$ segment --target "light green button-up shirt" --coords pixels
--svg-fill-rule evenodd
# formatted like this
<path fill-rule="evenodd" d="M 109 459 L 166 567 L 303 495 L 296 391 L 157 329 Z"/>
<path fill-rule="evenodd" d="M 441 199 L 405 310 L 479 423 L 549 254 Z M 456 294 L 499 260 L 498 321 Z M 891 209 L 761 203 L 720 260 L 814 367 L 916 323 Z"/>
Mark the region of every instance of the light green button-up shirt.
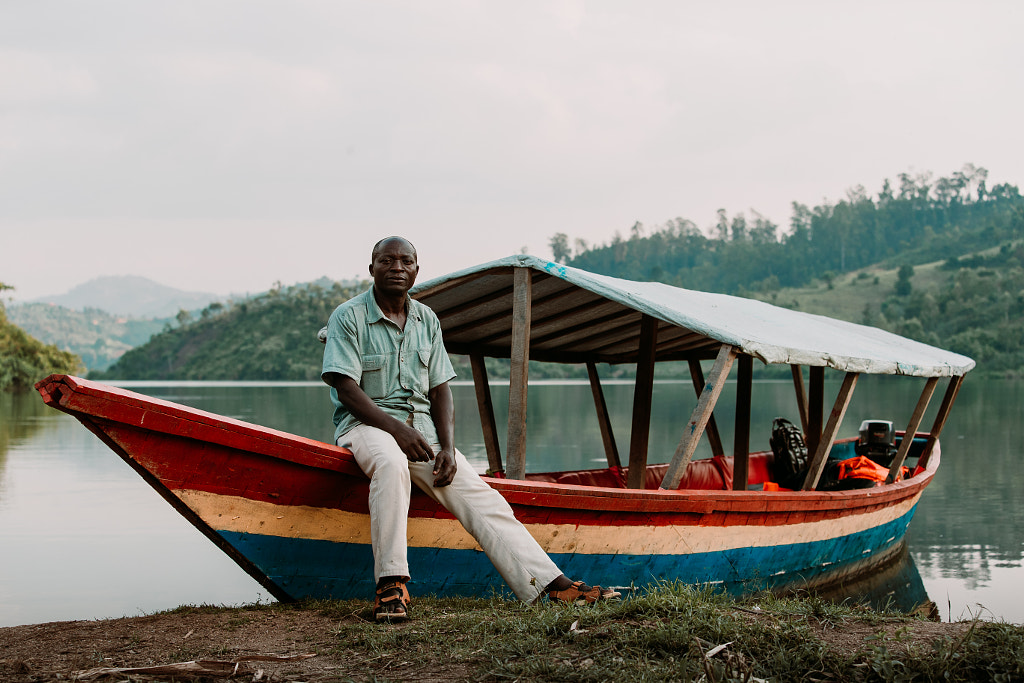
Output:
<path fill-rule="evenodd" d="M 435 427 L 430 412 L 429 390 L 457 376 L 443 345 L 440 321 L 430 308 L 419 302 L 407 297 L 407 318 L 404 330 L 382 313 L 374 297 L 372 288 L 340 305 L 332 314 L 329 321 L 322 368 L 322 378 L 328 373 L 338 373 L 352 378 L 378 407 L 404 423 L 412 415 L 412 425 L 433 445 L 439 445 Z M 330 393 L 334 406 L 335 440 L 360 423 L 343 405 L 333 387 Z"/>

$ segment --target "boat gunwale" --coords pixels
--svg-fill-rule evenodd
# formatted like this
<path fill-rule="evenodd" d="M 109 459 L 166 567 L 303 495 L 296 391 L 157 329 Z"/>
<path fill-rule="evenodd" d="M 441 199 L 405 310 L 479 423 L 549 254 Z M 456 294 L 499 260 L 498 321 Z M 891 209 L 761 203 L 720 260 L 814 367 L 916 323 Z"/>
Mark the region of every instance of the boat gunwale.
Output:
<path fill-rule="evenodd" d="M 298 457 L 275 456 L 301 464 L 340 471 L 349 470 L 345 466 L 351 459 L 351 451 L 328 443 L 191 407 L 75 376 L 54 374 L 35 385 L 48 405 L 68 413 L 82 412 L 93 417 L 131 423 L 115 415 L 113 410 L 100 411 L 92 407 L 87 411 L 76 405 L 78 398 L 106 401 L 113 406 L 121 406 L 179 420 L 187 420 L 205 432 L 200 440 L 235 448 L 239 447 L 237 434 L 255 441 L 250 446 L 261 443 L 266 446 L 282 447 L 291 451 L 297 451 Z M 199 438 L 195 433 L 185 434 L 158 424 L 142 425 L 140 420 L 137 426 L 152 431 L 194 438 Z M 71 390 L 70 394 L 66 391 L 52 392 L 55 385 Z"/>

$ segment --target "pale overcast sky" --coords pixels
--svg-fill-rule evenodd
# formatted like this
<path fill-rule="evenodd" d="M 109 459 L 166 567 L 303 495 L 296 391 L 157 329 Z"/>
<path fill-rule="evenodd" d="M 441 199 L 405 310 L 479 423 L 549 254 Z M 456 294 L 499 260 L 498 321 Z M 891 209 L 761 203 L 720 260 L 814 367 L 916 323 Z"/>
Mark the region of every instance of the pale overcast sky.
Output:
<path fill-rule="evenodd" d="M 681 216 L 707 229 L 717 210 L 757 212 L 788 227 L 790 202 L 836 201 L 858 183 L 872 193 L 902 172 L 948 175 L 969 162 L 989 169 L 989 183 L 1024 184 L 1024 2 L 680 2 L 545 2 L 147 1 L 59 2 L 39 0 L 0 3 L 0 281 L 16 286 L 15 300 L 57 294 L 100 275 L 141 275 L 181 289 L 219 293 L 264 291 L 274 283 L 365 276 L 372 242 L 385 235 L 404 234 L 418 246 L 423 279 L 521 251 L 550 257 L 548 241 L 557 231 L 598 244 L 640 221 L 650 228 Z"/>

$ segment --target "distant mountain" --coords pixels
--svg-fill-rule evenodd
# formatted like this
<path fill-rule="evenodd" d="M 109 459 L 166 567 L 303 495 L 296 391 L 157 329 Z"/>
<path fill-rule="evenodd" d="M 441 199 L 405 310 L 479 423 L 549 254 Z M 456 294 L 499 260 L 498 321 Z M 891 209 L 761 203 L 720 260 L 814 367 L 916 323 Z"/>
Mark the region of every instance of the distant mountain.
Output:
<path fill-rule="evenodd" d="M 337 283 L 325 277 L 285 288 L 278 284 L 270 290 L 254 295 L 233 295 L 220 302 L 213 295 L 177 290 L 140 277 L 102 277 L 84 284 L 63 295 L 38 299 L 32 302 L 11 304 L 6 311 L 12 322 L 39 340 L 78 355 L 89 373 L 103 372 L 129 350 L 144 344 L 155 334 L 195 321 L 207 321 L 237 307 L 248 310 L 250 301 L 256 311 L 263 300 L 278 300 L 285 290 L 300 299 L 319 298 L 330 292 L 335 306 L 349 296 L 338 299 L 338 293 L 354 288 L 364 290 L 367 283 L 353 280 Z"/>
<path fill-rule="evenodd" d="M 43 342 L 75 354 L 80 357 L 86 369 L 90 371 L 104 370 L 130 349 L 144 343 L 171 323 L 172 318 L 154 319 L 114 315 L 95 308 L 89 308 L 79 311 L 49 303 L 12 304 L 7 310 L 9 320 L 29 334 Z"/>
<path fill-rule="evenodd" d="M 221 297 L 210 293 L 185 291 L 166 286 L 140 276 L 105 276 L 96 278 L 74 288 L 65 294 L 35 299 L 31 303 L 49 303 L 73 310 L 98 309 L 112 314 L 146 318 L 171 318 L 180 311 L 201 309 Z"/>
<path fill-rule="evenodd" d="M 108 370 L 90 373 L 90 378 L 129 379 L 249 380 L 319 380 L 324 346 L 317 341 L 316 335 L 336 307 L 367 287 L 366 282 L 335 282 L 322 280 L 285 287 L 277 285 L 266 293 L 226 304 L 215 303 L 202 310 L 198 317 L 180 316 L 145 343 L 126 352 Z"/>

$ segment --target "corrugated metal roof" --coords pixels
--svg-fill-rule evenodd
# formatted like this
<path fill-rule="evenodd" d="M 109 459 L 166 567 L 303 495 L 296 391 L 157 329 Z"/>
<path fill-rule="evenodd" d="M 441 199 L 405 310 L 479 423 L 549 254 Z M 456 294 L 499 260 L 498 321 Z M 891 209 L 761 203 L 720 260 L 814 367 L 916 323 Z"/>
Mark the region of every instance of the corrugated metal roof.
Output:
<path fill-rule="evenodd" d="M 478 351 L 489 357 L 509 357 L 511 347 L 514 268 L 531 269 L 532 303 L 530 358 L 542 361 L 632 363 L 638 359 L 641 317 L 646 314 L 658 320 L 656 360 L 712 359 L 724 343 L 765 362 L 829 367 L 843 371 L 876 374 L 898 374 L 926 377 L 964 375 L 976 365 L 972 359 L 874 328 L 784 308 L 745 298 L 683 289 L 656 282 L 637 282 L 600 275 L 526 255 L 516 255 L 460 271 L 417 285 L 411 295 L 430 306 L 439 315 L 449 352 L 463 354 Z"/>

